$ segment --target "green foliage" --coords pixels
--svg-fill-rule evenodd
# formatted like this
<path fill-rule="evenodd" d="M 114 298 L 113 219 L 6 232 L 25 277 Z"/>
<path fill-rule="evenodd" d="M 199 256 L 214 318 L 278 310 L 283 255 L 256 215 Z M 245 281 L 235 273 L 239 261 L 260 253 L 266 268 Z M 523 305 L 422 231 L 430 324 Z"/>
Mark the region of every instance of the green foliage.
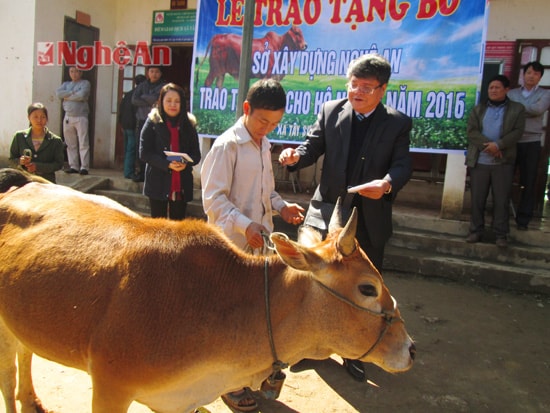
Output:
<path fill-rule="evenodd" d="M 466 119 L 453 120 L 443 119 L 431 119 L 419 118 L 413 120 L 413 129 L 411 133 L 411 148 L 451 149 L 464 149 L 466 146 Z"/>

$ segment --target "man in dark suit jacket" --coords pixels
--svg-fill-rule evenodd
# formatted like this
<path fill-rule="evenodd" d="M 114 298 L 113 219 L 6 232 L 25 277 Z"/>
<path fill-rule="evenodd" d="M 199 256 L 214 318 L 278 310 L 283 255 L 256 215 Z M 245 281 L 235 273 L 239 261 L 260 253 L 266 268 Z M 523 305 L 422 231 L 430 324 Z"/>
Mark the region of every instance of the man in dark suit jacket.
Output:
<path fill-rule="evenodd" d="M 391 64 L 380 55 L 366 54 L 352 61 L 348 67 L 347 76 L 348 99 L 325 102 L 314 125 L 308 134 L 306 141 L 297 148 L 287 148 L 280 154 L 279 161 L 293 171 L 311 165 L 324 153 L 321 181 L 312 199 L 335 204 L 338 197 L 342 197 L 345 205 L 357 207 L 359 219 L 357 233 L 358 242 L 380 272 L 382 266 L 385 244 L 392 234 L 392 205 L 396 195 L 409 180 L 412 172 L 412 162 L 409 151 L 411 119 L 405 115 L 380 103 L 384 96 L 391 73 Z M 361 381 L 366 378 L 361 361 L 344 359 L 345 366 L 351 375 Z M 366 184 L 357 194 L 347 196 L 347 187 Z"/>

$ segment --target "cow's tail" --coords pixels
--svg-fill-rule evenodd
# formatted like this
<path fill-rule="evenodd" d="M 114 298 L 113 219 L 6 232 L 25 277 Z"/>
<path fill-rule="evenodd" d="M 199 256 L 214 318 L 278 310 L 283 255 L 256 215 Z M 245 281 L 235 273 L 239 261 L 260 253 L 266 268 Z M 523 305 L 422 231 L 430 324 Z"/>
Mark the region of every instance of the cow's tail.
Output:
<path fill-rule="evenodd" d="M 0 193 L 5 193 L 13 187 L 21 187 L 31 182 L 47 183 L 51 183 L 51 182 L 39 176 L 31 174 L 25 171 L 19 169 L 7 168 L 0 168 Z"/>
<path fill-rule="evenodd" d="M 213 39 L 212 37 L 207 46 L 204 56 L 200 62 L 196 67 L 195 74 L 195 88 L 196 88 L 199 82 L 199 69 L 201 68 L 205 61 L 208 57 L 211 50 Z"/>

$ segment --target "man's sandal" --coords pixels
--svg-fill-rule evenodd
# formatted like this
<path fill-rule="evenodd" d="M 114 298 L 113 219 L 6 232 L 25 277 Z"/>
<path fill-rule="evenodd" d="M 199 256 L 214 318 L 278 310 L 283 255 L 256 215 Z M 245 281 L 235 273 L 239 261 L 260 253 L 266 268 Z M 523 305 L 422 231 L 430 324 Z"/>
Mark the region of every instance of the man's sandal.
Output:
<path fill-rule="evenodd" d="M 245 412 L 250 412 L 258 409 L 258 405 L 252 396 L 249 388 L 245 388 L 239 391 L 231 393 L 227 393 L 221 396 L 222 400 L 231 408 L 238 411 Z"/>

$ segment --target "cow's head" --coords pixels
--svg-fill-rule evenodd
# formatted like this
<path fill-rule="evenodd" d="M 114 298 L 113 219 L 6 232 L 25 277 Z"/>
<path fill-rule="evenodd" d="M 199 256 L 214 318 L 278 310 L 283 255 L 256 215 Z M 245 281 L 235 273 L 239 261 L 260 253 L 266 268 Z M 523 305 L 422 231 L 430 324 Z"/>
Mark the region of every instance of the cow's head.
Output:
<path fill-rule="evenodd" d="M 304 38 L 302 30 L 299 26 L 293 25 L 287 33 L 291 40 L 286 46 L 291 50 L 298 50 L 302 51 L 307 49 L 307 43 Z"/>
<path fill-rule="evenodd" d="M 294 242 L 283 234 L 273 233 L 271 237 L 278 254 L 285 263 L 296 270 L 309 272 L 315 280 L 323 300 L 328 300 L 330 312 L 323 315 L 327 322 L 335 325 L 334 336 L 326 339 L 335 341 L 333 351 L 345 358 L 358 359 L 376 364 L 387 371 L 396 372 L 408 370 L 412 365 L 415 353 L 414 343 L 407 333 L 395 300 L 390 294 L 380 274 L 372 264 L 355 239 L 357 223 L 357 212 L 355 208 L 345 226 L 341 226 L 341 215 L 338 203 L 329 225 L 329 233 L 324 241 L 311 229 L 300 237 L 301 243 Z"/>
<path fill-rule="evenodd" d="M 31 182 L 35 182 L 51 184 L 51 182 L 37 175 L 34 175 L 27 172 L 19 169 L 5 168 L 0 168 L 0 193 L 7 192 L 10 188 L 15 187 L 21 187 Z"/>

